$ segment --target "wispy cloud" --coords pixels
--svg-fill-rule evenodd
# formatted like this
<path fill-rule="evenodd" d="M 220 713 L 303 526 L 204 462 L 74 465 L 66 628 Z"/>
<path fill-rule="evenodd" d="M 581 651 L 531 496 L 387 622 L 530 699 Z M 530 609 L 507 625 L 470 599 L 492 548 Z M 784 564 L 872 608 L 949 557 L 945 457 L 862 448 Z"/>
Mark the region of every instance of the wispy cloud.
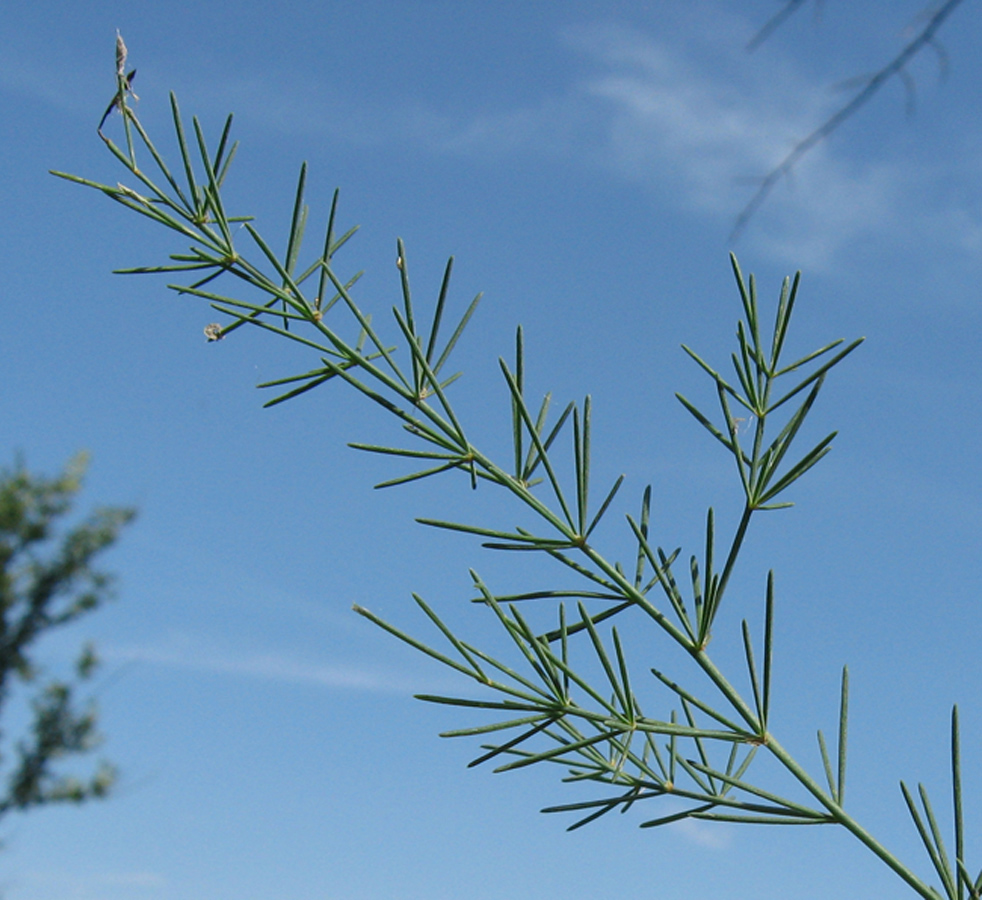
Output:
<path fill-rule="evenodd" d="M 270 73 L 225 82 L 225 92 L 248 99 L 249 114 L 282 131 L 321 133 L 356 144 L 396 144 L 481 159 L 533 154 L 588 168 L 601 168 L 617 178 L 640 184 L 661 202 L 712 218 L 723 232 L 731 226 L 758 179 L 774 168 L 794 145 L 826 117 L 840 99 L 802 73 L 791 56 L 748 57 L 743 48 L 753 23 L 705 5 L 657 33 L 610 22 L 586 23 L 561 33 L 555 51 L 573 55 L 566 87 L 521 106 L 451 112 L 433 107 L 424 99 L 393 98 L 392 108 L 379 109 L 358 99 L 333 96 L 311 84 L 299 95 L 289 80 L 278 83 Z M 883 160 L 853 159 L 830 144 L 821 144 L 804 159 L 787 184 L 778 187 L 754 221 L 751 236 L 755 250 L 814 269 L 828 267 L 837 249 L 873 231 L 901 227 L 916 173 Z"/>
<path fill-rule="evenodd" d="M 731 845 L 730 832 L 727 826 L 720 823 L 706 824 L 690 819 L 684 819 L 670 826 L 689 841 L 705 848 L 716 850 L 725 850 Z"/>
<path fill-rule="evenodd" d="M 808 92 L 783 72 L 786 96 L 759 97 L 761 86 L 752 81 L 745 66 L 736 65 L 733 57 L 741 49 L 736 39 L 721 47 L 717 41 L 671 43 L 626 27 L 612 25 L 572 29 L 565 34 L 567 44 L 591 61 L 593 70 L 576 88 L 585 98 L 594 98 L 607 117 L 605 141 L 609 162 L 629 178 L 679 192 L 706 209 L 726 212 L 733 203 L 721 186 L 766 171 L 778 162 L 790 139 L 807 119 Z M 788 102 L 791 92 L 799 96 L 795 106 Z M 758 106 L 767 107 L 767 115 L 760 115 Z"/>
<path fill-rule="evenodd" d="M 792 53 L 771 52 L 750 57 L 742 49 L 757 23 L 707 1 L 664 13 L 662 26 L 641 28 L 609 20 L 583 22 L 558 34 L 552 48 L 543 48 L 543 65 L 562 68 L 567 77 L 546 79 L 553 86 L 519 105 L 500 95 L 492 108 L 443 109 L 430 98 L 393 90 L 387 100 L 367 99 L 309 77 L 298 92 L 294 68 L 225 66 L 221 93 L 200 90 L 190 67 L 173 71 L 174 87 L 222 113 L 229 107 L 248 109 L 248 121 L 278 135 L 306 136 L 355 146 L 400 147 L 487 160 L 543 157 L 642 186 L 658 205 L 667 204 L 710 220 L 723 236 L 755 189 L 753 182 L 770 172 L 793 146 L 841 103 L 842 97 L 804 71 Z M 744 239 L 756 252 L 815 271 L 831 267 L 840 248 L 861 242 L 873 234 L 909 238 L 913 231 L 962 235 L 965 254 L 978 253 L 980 225 L 971 211 L 952 197 L 940 211 L 921 202 L 941 175 L 888 156 L 850 153 L 851 143 L 840 136 L 816 146 L 769 198 Z M 79 87 L 66 88 L 64 76 L 40 71 L 35 60 L 23 58 L 0 63 L 0 87 L 62 105 L 79 105 Z"/>
<path fill-rule="evenodd" d="M 239 650 L 221 646 L 207 639 L 187 634 L 174 634 L 155 643 L 141 644 L 118 644 L 101 648 L 100 655 L 109 662 L 136 663 L 220 674 L 335 690 L 353 690 L 406 695 L 424 689 L 432 689 L 437 680 L 433 678 L 422 679 L 418 674 L 372 667 L 346 662 L 328 662 L 300 658 L 287 652 Z M 447 678 L 439 682 L 440 688 L 447 689 Z"/>
<path fill-rule="evenodd" d="M 730 224 L 751 194 L 755 180 L 775 168 L 788 151 L 830 113 L 836 101 L 823 86 L 812 83 L 796 71 L 792 62 L 771 58 L 759 64 L 746 59 L 736 28 L 721 42 L 717 33 L 671 42 L 617 25 L 568 31 L 565 39 L 593 62 L 595 70 L 577 89 L 607 108 L 603 163 L 625 178 L 643 184 L 667 202 L 686 205 Z M 910 174 L 882 162 L 849 160 L 833 153 L 828 145 L 819 145 L 800 165 L 791 182 L 776 191 L 754 223 L 753 240 L 757 248 L 813 269 L 827 266 L 837 247 L 874 227 L 881 230 L 902 203 Z"/>
<path fill-rule="evenodd" d="M 107 897 L 143 898 L 160 895 L 160 891 L 167 886 L 167 880 L 159 873 L 147 870 L 117 870 L 83 873 L 53 870 L 55 871 L 28 871 L 18 876 L 19 888 L 29 888 L 31 896 L 42 898 L 56 897 L 60 900 L 103 900 Z"/>

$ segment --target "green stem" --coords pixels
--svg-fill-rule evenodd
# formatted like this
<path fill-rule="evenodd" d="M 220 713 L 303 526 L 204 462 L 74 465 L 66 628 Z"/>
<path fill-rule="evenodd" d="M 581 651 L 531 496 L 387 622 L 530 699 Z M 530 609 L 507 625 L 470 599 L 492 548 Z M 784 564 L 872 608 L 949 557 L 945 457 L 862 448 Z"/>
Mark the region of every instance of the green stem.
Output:
<path fill-rule="evenodd" d="M 769 732 L 765 737 L 765 745 L 772 754 L 817 801 L 828 811 L 835 821 L 852 834 L 917 893 L 926 900 L 938 900 L 938 892 L 921 880 L 880 843 L 823 790 L 779 743 Z"/>
<path fill-rule="evenodd" d="M 655 614 L 649 613 L 668 635 L 681 647 L 688 652 L 725 698 L 750 727 L 756 732 L 760 731 L 761 725 L 755 713 L 719 670 L 700 646 L 693 645 L 688 636 L 663 615 L 654 610 Z M 590 546 L 586 545 L 581 548 L 585 555 L 609 578 L 614 581 L 626 596 L 647 611 L 654 609 L 649 602 L 619 570 L 613 566 Z M 744 524 L 742 531 L 747 530 Z"/>

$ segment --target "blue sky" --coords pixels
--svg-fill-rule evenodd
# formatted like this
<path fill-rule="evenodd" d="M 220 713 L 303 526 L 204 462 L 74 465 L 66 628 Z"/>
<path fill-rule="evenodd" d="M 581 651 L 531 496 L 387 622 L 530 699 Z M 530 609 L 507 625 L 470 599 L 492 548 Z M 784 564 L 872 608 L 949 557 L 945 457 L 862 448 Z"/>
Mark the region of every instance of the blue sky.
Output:
<path fill-rule="evenodd" d="M 965 3 L 941 31 L 948 76 L 930 51 L 911 66 L 917 108 L 907 116 L 903 85 L 894 82 L 781 183 L 734 246 L 728 232 L 759 178 L 844 99 L 832 87 L 887 62 L 918 23 L 919 2 L 809 5 L 752 56 L 742 48 L 776 3 L 392 3 L 42 3 L 0 11 L 0 134 L 4 330 L 0 336 L 6 452 L 50 473 L 81 447 L 94 456 L 84 502 L 137 504 L 141 517 L 104 563 L 119 575 L 117 601 L 48 644 L 52 671 L 93 638 L 105 662 L 95 688 L 107 739 L 101 751 L 121 768 L 117 796 L 95 807 L 37 812 L 1 823 L 0 888 L 11 900 L 328 900 L 634 896 L 909 896 L 905 887 L 844 834 L 828 829 L 769 830 L 687 824 L 653 832 L 635 827 L 655 809 L 608 818 L 572 834 L 538 809 L 574 796 L 547 768 L 504 775 L 467 768 L 478 742 L 439 740 L 437 732 L 480 720 L 410 699 L 414 692 L 454 690 L 457 682 L 349 612 L 355 602 L 425 636 L 409 595 L 416 590 L 470 637 L 496 641 L 485 616 L 469 605 L 468 566 L 504 582 L 516 573 L 467 538 L 424 531 L 416 515 L 513 525 L 513 510 L 455 480 L 376 492 L 370 486 L 402 470 L 346 448 L 346 441 L 391 441 L 394 427 L 334 386 L 268 411 L 252 385 L 314 364 L 301 349 L 241 330 L 217 345 L 202 339 L 211 310 L 166 291 L 164 279 L 111 276 L 111 269 L 158 262 L 185 247 L 97 195 L 48 176 L 53 167 L 113 184 L 123 176 L 94 131 L 112 91 L 116 28 L 128 43 L 141 120 L 169 149 L 167 91 L 214 136 L 230 110 L 242 145 L 228 184 L 228 201 L 282 247 L 299 163 L 307 159 L 311 221 L 319 232 L 335 187 L 341 187 L 341 223 L 363 227 L 338 258 L 380 320 L 398 297 L 395 237 L 405 239 L 416 298 L 435 298 L 446 257 L 456 255 L 453 301 L 460 311 L 479 290 L 486 298 L 458 352 L 460 406 L 492 447 L 507 437 L 508 407 L 495 360 L 511 353 L 515 324 L 525 326 L 530 385 L 564 400 L 593 395 L 597 483 L 625 473 L 624 503 L 603 536 L 613 555 L 629 556 L 629 531 L 614 521 L 653 483 L 657 540 L 695 550 L 709 503 L 731 527 L 739 489 L 727 460 L 673 399 L 676 389 L 708 406 L 712 388 L 678 348 L 684 342 L 724 366 L 740 309 L 726 255 L 732 248 L 772 302 L 785 275 L 803 270 L 795 347 L 864 335 L 868 341 L 827 383 L 813 429 L 840 431 L 832 454 L 794 491 L 795 508 L 758 521 L 716 638 L 723 666 L 737 664 L 739 618 L 759 619 L 766 569 L 778 573 L 776 734 L 818 774 L 815 728 L 834 729 L 838 671 L 848 661 L 853 676 L 851 806 L 861 821 L 928 875 L 896 783 L 924 781 L 946 811 L 946 727 L 951 703 L 962 705 L 969 824 L 978 827 L 979 666 L 979 476 L 982 234 L 977 4 Z"/>

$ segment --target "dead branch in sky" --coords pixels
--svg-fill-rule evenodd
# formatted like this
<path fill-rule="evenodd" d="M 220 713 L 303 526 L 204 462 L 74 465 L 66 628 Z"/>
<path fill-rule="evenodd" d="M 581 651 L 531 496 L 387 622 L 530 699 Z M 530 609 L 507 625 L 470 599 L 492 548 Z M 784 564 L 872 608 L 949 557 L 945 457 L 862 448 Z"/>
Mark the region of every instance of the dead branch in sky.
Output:
<path fill-rule="evenodd" d="M 853 98 L 830 116 L 806 137 L 795 145 L 783 160 L 761 180 L 756 191 L 738 216 L 730 236 L 730 241 L 735 241 L 755 213 L 764 202 L 779 179 L 789 175 L 795 164 L 812 148 L 826 138 L 870 100 L 895 75 L 905 84 L 910 110 L 911 78 L 905 67 L 924 47 L 931 46 L 937 51 L 944 67 L 946 56 L 935 40 L 936 31 L 964 0 L 947 0 L 930 15 L 925 24 L 912 40 L 891 60 L 875 73 L 858 81 L 862 86 Z M 788 0 L 779 12 L 768 21 L 748 44 L 748 51 L 757 46 L 800 6 L 803 0 Z"/>

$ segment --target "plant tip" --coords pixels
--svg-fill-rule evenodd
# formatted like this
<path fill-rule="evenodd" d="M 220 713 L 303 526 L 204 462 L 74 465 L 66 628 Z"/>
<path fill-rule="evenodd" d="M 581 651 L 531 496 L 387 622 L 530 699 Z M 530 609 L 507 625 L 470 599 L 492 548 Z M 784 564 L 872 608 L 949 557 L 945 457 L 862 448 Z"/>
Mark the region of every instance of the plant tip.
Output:
<path fill-rule="evenodd" d="M 123 77 L 125 73 L 125 67 L 127 55 L 127 48 L 119 30 L 117 28 L 116 47 L 116 70 L 118 76 Z"/>

